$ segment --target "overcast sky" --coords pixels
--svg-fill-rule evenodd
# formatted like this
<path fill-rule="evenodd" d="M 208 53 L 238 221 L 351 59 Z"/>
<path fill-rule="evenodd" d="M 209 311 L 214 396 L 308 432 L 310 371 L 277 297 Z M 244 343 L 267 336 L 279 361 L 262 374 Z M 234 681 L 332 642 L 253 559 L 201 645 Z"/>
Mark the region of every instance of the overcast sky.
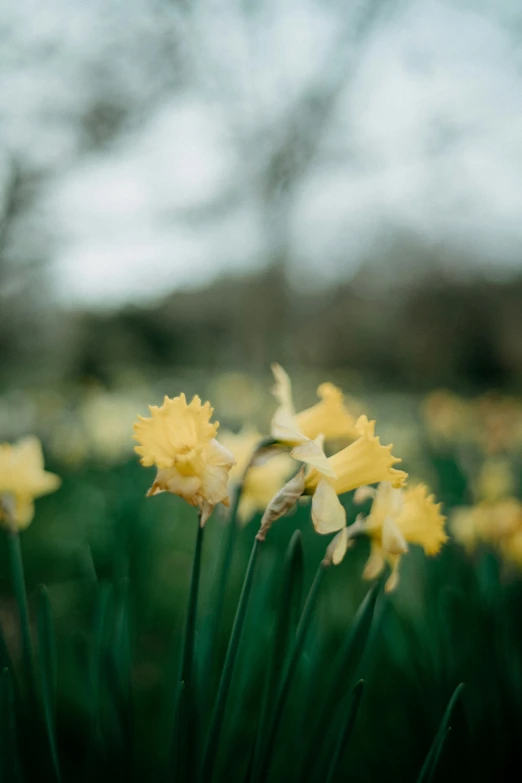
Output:
<path fill-rule="evenodd" d="M 52 237 L 51 271 L 54 289 L 62 300 L 109 304 L 153 296 L 177 286 L 205 281 L 225 270 L 250 268 L 263 262 L 265 245 L 257 192 L 249 186 L 263 160 L 265 138 L 276 136 L 290 105 L 324 68 L 339 36 L 344 3 L 270 0 L 254 18 L 242 19 L 233 0 L 198 4 L 202 10 L 188 19 L 153 1 L 74 3 L 50 0 L 43 7 L 37 2 L 6 0 L 0 52 L 1 128 L 4 149 L 21 156 L 46 175 L 37 208 Z M 522 262 L 522 66 L 517 35 L 522 19 L 519 3 L 415 1 L 397 3 L 399 10 L 380 24 L 350 71 L 320 142 L 317 156 L 297 188 L 290 216 L 294 269 L 302 280 L 319 271 L 324 282 L 353 275 L 380 231 L 391 225 L 415 232 L 435 243 L 450 243 L 470 250 L 477 266 L 488 270 L 518 269 Z M 121 129 L 100 148 L 85 142 L 85 107 L 96 103 L 98 93 L 132 108 Z M 210 217 L 192 219 L 208 206 Z M 168 53 L 169 41 L 175 41 L 175 56 Z M 213 210 L 224 198 L 226 208 Z"/>

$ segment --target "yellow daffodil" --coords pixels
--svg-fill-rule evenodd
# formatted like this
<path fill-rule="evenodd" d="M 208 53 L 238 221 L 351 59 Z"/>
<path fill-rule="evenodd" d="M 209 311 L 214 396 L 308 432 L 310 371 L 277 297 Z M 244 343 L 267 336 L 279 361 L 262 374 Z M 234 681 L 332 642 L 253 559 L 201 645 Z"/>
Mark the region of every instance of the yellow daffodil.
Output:
<path fill-rule="evenodd" d="M 363 414 L 356 423 L 356 430 L 359 436 L 354 442 L 328 459 L 328 463 L 335 477 L 330 482 L 338 495 L 365 485 L 388 481 L 395 487 L 403 486 L 407 477 L 406 473 L 393 467 L 400 459 L 393 456 L 391 452 L 393 445 L 384 446 L 380 443 L 380 439 L 374 433 L 375 421 L 369 421 Z M 322 477 L 319 469 L 312 469 L 307 478 L 307 488 L 314 489 Z"/>
<path fill-rule="evenodd" d="M 221 436 L 221 442 L 235 457 L 236 463 L 230 472 L 230 486 L 238 485 L 242 481 L 243 485 L 237 513 L 238 521 L 242 524 L 248 523 L 254 514 L 264 511 L 272 499 L 281 488 L 292 471 L 294 463 L 288 455 L 282 453 L 270 456 L 266 461 L 256 462 L 247 469 L 256 448 L 262 440 L 262 435 L 252 428 L 245 428 L 237 434 L 225 431 Z"/>
<path fill-rule="evenodd" d="M 60 486 L 61 481 L 58 476 L 44 470 L 44 464 L 41 443 L 36 437 L 26 437 L 14 445 L 6 444 L 0 445 L 0 522 L 20 530 L 26 528 L 34 518 L 34 499 L 54 491 Z"/>
<path fill-rule="evenodd" d="M 290 378 L 279 364 L 273 363 L 272 369 L 276 382 L 272 392 L 280 405 L 272 418 L 271 432 L 274 439 L 293 446 L 299 445 L 314 440 L 320 436 L 327 441 L 339 439 L 352 439 L 357 437 L 354 417 L 347 411 L 342 391 L 331 383 L 323 383 L 316 389 L 321 401 L 315 405 L 299 413 L 295 412 Z"/>
<path fill-rule="evenodd" d="M 346 410 L 345 398 L 341 390 L 330 382 L 324 382 L 317 389 L 317 394 L 321 401 L 311 407 L 296 414 L 296 420 L 298 428 L 302 433 L 312 440 L 322 435 L 326 441 L 341 439 L 354 440 L 358 435 L 355 427 L 356 419 Z"/>
<path fill-rule="evenodd" d="M 221 503 L 228 506 L 228 477 L 235 460 L 231 452 L 219 443 L 215 438 L 219 426 L 218 422 L 210 423 L 213 410 L 208 402 L 203 405 L 198 395 L 187 405 L 185 394 L 172 399 L 165 397 L 162 407 L 149 406 L 151 418 L 141 417 L 134 427 L 134 438 L 141 444 L 135 448 L 144 466 L 156 466 L 158 470 L 155 480 L 148 494 L 153 495 L 166 491 L 184 498 L 189 504 L 200 509 L 202 526 L 206 521 L 216 504 Z"/>
<path fill-rule="evenodd" d="M 361 416 L 355 425 L 359 436 L 353 443 L 328 459 L 329 473 L 319 467 L 312 467 L 306 479 L 306 492 L 313 495 L 312 502 L 312 518 L 316 531 L 322 534 L 334 532 L 346 526 L 346 515 L 338 496 L 362 486 L 387 481 L 396 487 L 403 486 L 407 477 L 406 473 L 393 467 L 400 460 L 391 454 L 392 445 L 383 446 L 374 432 L 375 421 L 369 422 L 366 416 Z M 298 447 L 291 453 L 297 457 Z"/>
<path fill-rule="evenodd" d="M 375 578 L 382 570 L 386 561 L 392 566 L 392 573 L 387 582 L 386 590 L 393 590 L 398 582 L 398 568 L 401 556 L 408 551 L 408 544 L 420 545 L 428 556 L 436 555 L 447 538 L 444 528 L 445 518 L 440 511 L 440 504 L 435 503 L 433 495 L 429 495 L 426 486 L 422 484 L 407 490 L 395 488 L 388 482 L 380 483 L 376 491 L 370 512 L 365 520 L 359 522 L 359 530 L 369 535 L 371 542 L 371 553 L 364 572 L 365 578 Z"/>

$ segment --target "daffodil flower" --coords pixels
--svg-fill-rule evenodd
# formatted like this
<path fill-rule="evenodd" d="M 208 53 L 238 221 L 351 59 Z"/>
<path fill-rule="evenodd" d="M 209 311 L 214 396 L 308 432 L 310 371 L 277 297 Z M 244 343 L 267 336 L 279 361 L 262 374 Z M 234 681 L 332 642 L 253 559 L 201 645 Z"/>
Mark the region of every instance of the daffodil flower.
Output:
<path fill-rule="evenodd" d="M 374 432 L 375 421 L 370 422 L 365 416 L 361 416 L 355 426 L 359 436 L 354 442 L 327 460 L 330 470 L 329 474 L 314 466 L 307 475 L 305 492 L 312 495 L 312 521 L 317 532 L 323 534 L 339 531 L 346 527 L 346 514 L 338 496 L 363 486 L 388 481 L 394 486 L 399 487 L 403 486 L 407 477 L 406 473 L 393 467 L 400 460 L 391 454 L 392 445 L 383 446 Z M 339 541 L 348 541 L 347 534 L 343 533 Z"/>
<path fill-rule="evenodd" d="M 151 418 L 141 417 L 134 427 L 134 438 L 141 444 L 134 449 L 141 456 L 141 462 L 145 467 L 154 465 L 158 468 L 156 477 L 148 495 L 154 495 L 165 491 L 182 497 L 191 505 L 199 508 L 201 516 L 201 525 L 205 524 L 213 509 L 218 503 L 229 504 L 228 485 L 229 472 L 235 463 L 234 455 L 216 440 L 219 422 L 210 423 L 213 411 L 208 401 L 203 405 L 198 395 L 187 405 L 185 394 L 172 399 L 165 397 L 162 407 L 149 406 Z"/>
<path fill-rule="evenodd" d="M 41 443 L 37 438 L 31 436 L 21 440 L 16 444 L 0 444 L 0 524 L 19 530 L 26 528 L 34 518 L 34 500 L 39 497 L 55 491 L 61 485 L 61 479 L 55 474 L 45 471 Z"/>
<path fill-rule="evenodd" d="M 273 363 L 272 368 L 275 380 L 275 385 L 272 391 L 279 404 L 271 420 L 271 434 L 274 440 L 292 447 L 291 456 L 317 468 L 326 474 L 331 475 L 322 446 L 324 440 L 356 437 L 355 421 L 345 408 L 342 392 L 332 384 L 326 383 L 319 386 L 318 391 L 321 401 L 314 406 L 299 413 L 295 412 L 290 378 L 279 364 Z"/>
<path fill-rule="evenodd" d="M 420 545 L 428 556 L 436 555 L 447 538 L 444 528 L 445 518 L 440 511 L 440 504 L 435 503 L 434 496 L 429 494 L 426 486 L 422 483 L 410 489 L 394 488 L 390 482 L 381 482 L 374 492 L 373 501 L 369 515 L 364 519 L 359 518 L 355 524 L 357 533 L 364 533 L 371 538 L 371 550 L 363 575 L 366 579 L 372 579 L 379 575 L 387 561 L 393 570 L 386 584 L 386 591 L 393 590 L 398 583 L 399 577 L 398 569 L 402 555 L 408 551 L 409 544 Z M 343 543 L 340 539 L 337 543 L 337 557 L 339 563 L 344 555 L 342 551 Z"/>

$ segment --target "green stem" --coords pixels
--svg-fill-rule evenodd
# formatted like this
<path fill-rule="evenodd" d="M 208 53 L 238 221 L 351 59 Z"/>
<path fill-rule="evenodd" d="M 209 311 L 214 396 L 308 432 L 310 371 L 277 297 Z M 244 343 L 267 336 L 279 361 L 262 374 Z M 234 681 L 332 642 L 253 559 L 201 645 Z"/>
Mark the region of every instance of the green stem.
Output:
<path fill-rule="evenodd" d="M 22 654 L 27 677 L 30 697 L 36 698 L 37 690 L 30 626 L 27 596 L 25 581 L 22 555 L 18 530 L 7 530 L 8 550 L 11 573 L 19 617 L 22 645 Z"/>
<path fill-rule="evenodd" d="M 39 671 L 44 722 L 46 729 L 51 757 L 56 779 L 60 781 L 61 777 L 56 738 L 55 716 L 56 700 L 56 651 L 52 613 L 48 593 L 43 585 L 39 595 L 37 620 L 38 640 L 38 646 L 40 665 Z"/>
<path fill-rule="evenodd" d="M 360 680 L 354 687 L 350 694 L 347 711 L 342 723 L 331 759 L 328 774 L 326 779 L 326 783 L 333 783 L 337 776 L 344 751 L 346 750 L 349 740 L 355 724 L 363 692 L 364 681 Z"/>
<path fill-rule="evenodd" d="M 216 643 L 220 625 L 228 582 L 228 578 L 232 562 L 238 530 L 237 517 L 237 513 L 243 490 L 243 481 L 238 486 L 236 490 L 228 521 L 217 582 L 217 594 L 210 628 L 207 639 L 206 655 L 205 658 L 208 672 L 211 670 L 211 662 L 213 658 L 216 647 Z"/>
<path fill-rule="evenodd" d="M 194 660 L 195 632 L 196 618 L 200 576 L 201 558 L 204 528 L 200 523 L 201 516 L 199 516 L 195 549 L 193 563 L 191 581 L 185 627 L 179 681 L 183 681 L 186 688 L 191 678 Z"/>
<path fill-rule="evenodd" d="M 269 773 L 273 755 L 273 751 L 286 700 L 314 611 L 317 598 L 326 568 L 329 566 L 329 562 L 322 560 L 318 568 L 307 598 L 299 623 L 290 657 L 284 670 L 278 692 L 276 697 L 272 720 L 267 731 L 267 738 L 264 744 L 265 750 L 263 757 L 263 762 L 260 769 L 260 774 L 256 776 L 256 780 L 264 781 Z"/>
<path fill-rule="evenodd" d="M 197 608 L 200 578 L 203 537 L 204 528 L 201 524 L 201 513 L 198 517 L 198 524 L 186 618 L 182 651 L 176 693 L 175 717 L 172 740 L 174 757 L 173 761 L 177 765 L 176 770 L 180 779 L 191 778 L 195 754 L 195 743 L 197 732 L 196 687 L 194 681 L 194 656 Z"/>
<path fill-rule="evenodd" d="M 226 655 L 210 725 L 209 733 L 199 777 L 200 783 L 211 783 L 216 753 L 222 728 L 223 720 L 243 629 L 249 598 L 251 592 L 256 562 L 261 542 L 256 538 L 253 545 L 238 605 Z"/>
<path fill-rule="evenodd" d="M 254 746 L 253 757 L 246 781 L 255 780 L 256 771 L 260 765 L 263 748 L 263 741 L 265 729 L 271 716 L 270 707 L 275 696 L 280 671 L 284 668 L 285 660 L 295 638 L 296 626 L 301 607 L 303 556 L 301 531 L 295 530 L 287 550 L 281 583 L 279 607 L 274 627 L 270 658 Z"/>

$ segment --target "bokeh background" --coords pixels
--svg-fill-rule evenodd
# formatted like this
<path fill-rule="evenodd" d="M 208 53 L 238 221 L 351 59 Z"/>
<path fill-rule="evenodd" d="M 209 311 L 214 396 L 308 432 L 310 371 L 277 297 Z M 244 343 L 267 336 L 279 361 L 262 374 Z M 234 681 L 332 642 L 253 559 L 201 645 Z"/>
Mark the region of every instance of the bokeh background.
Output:
<path fill-rule="evenodd" d="M 0 23 L 0 441 L 35 432 L 43 440 L 48 466 L 65 479 L 59 494 L 38 501 L 36 520 L 23 538 L 28 584 L 48 584 L 59 638 L 60 730 L 71 771 L 81 754 L 86 694 L 81 683 L 82 640 L 90 635 L 96 585 L 130 580 L 137 641 L 135 666 L 140 726 L 145 738 L 135 764 L 148 765 L 165 668 L 171 666 L 173 629 L 181 629 L 193 548 L 192 512 L 174 498 L 143 499 L 151 478 L 132 454 L 131 429 L 137 413 L 183 391 L 210 399 L 223 426 L 236 431 L 247 421 L 265 432 L 272 412 L 270 362 L 278 361 L 292 374 L 298 410 L 313 403 L 318 382 L 336 381 L 377 423 L 383 441 L 392 443 L 413 478 L 429 482 L 451 516 L 455 507 L 520 495 L 522 444 L 522 106 L 522 62 L 519 42 L 522 10 L 517 0 L 417 0 L 212 0 L 50 1 L 3 0 Z M 521 558 L 503 558 L 494 546 L 464 548 L 454 540 L 433 564 L 411 555 L 377 659 L 367 720 L 378 727 L 380 754 L 362 730 L 349 763 L 355 780 L 415 778 L 445 704 L 458 681 L 468 681 L 467 712 L 445 774 L 473 770 L 474 780 L 501 778 L 519 756 L 518 736 L 522 715 Z M 321 614 L 335 644 L 366 589 L 359 578 L 364 556 L 352 552 L 332 580 Z M 325 546 L 311 532 L 302 510 L 274 534 L 273 567 L 296 525 L 304 530 L 310 576 Z M 8 645 L 17 646 L 5 553 L 0 547 L 2 568 L 0 610 Z M 230 622 L 256 523 L 242 531 L 231 578 Z M 207 596 L 224 528 L 218 517 L 208 530 Z M 238 737 L 238 769 L 247 754 Z M 256 702 L 247 688 L 245 705 Z"/>

